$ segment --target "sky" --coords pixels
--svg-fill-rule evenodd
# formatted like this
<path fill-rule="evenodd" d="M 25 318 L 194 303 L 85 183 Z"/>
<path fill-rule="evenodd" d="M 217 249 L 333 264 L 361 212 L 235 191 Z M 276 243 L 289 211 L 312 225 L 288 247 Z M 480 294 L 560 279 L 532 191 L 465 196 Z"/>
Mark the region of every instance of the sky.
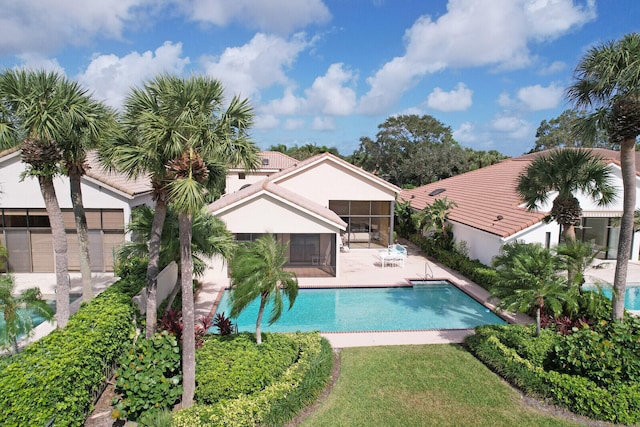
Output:
<path fill-rule="evenodd" d="M 335 147 L 345 156 L 357 150 L 361 136 L 375 139 L 378 128 L 388 117 L 403 114 L 431 115 L 450 128 L 460 145 L 478 150 L 496 150 L 511 157 L 526 153 L 535 146 L 535 132 L 541 121 L 553 119 L 572 106 L 565 97 L 566 89 L 573 81 L 573 71 L 588 49 L 621 38 L 624 34 L 640 31 L 640 0 L 206 0 L 0 0 L 0 69 L 21 67 L 54 70 L 80 82 L 94 97 L 119 110 L 129 90 L 162 73 L 210 76 L 223 82 L 227 102 L 235 95 L 250 99 L 256 118 L 250 137 L 262 150 L 281 143 L 287 146 L 311 144 Z"/>

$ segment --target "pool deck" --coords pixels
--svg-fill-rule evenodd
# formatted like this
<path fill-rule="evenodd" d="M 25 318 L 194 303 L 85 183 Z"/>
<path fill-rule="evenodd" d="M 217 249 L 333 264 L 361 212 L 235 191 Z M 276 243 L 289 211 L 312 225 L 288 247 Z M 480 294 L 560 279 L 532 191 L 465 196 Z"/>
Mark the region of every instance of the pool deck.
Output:
<path fill-rule="evenodd" d="M 488 307 L 494 308 L 488 291 L 456 272 L 428 258 L 414 245 L 405 241 L 400 242 L 408 248 L 408 256 L 404 267 L 381 267 L 377 249 L 357 249 L 340 253 L 339 278 L 299 278 L 300 288 L 329 287 L 407 286 L 410 279 L 439 279 L 448 280 Z M 366 346 L 459 343 L 474 330 L 432 330 L 427 331 L 352 333 L 322 333 L 335 348 Z M 221 290 L 228 286 L 228 279 L 217 272 L 208 272 L 202 280 L 203 285 L 196 297 L 196 318 L 211 313 L 215 302 Z M 39 285 L 45 297 L 54 299 L 55 275 L 50 273 L 43 274 L 32 273 L 28 274 L 14 274 L 17 290 Z M 615 261 L 597 261 L 603 268 L 590 268 L 586 273 L 587 283 L 612 283 L 615 269 Z M 99 292 L 115 281 L 112 274 L 93 274 L 94 293 Z M 631 261 L 628 265 L 628 283 L 640 283 L 640 261 Z M 36 328 L 35 334 L 30 341 L 45 335 L 55 328 L 55 324 L 46 322 Z M 81 293 L 79 273 L 71 273 L 71 293 Z M 511 323 L 528 323 L 532 321 L 527 315 L 505 315 Z M 71 304 L 71 313 L 76 312 L 80 305 L 81 299 Z"/>

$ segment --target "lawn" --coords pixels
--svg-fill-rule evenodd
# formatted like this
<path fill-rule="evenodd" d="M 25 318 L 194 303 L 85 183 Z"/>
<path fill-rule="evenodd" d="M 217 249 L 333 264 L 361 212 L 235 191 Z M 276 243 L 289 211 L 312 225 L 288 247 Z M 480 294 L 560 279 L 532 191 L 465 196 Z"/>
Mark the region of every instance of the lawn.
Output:
<path fill-rule="evenodd" d="M 551 417 L 521 403 L 520 396 L 480 362 L 458 345 L 427 345 L 420 346 L 374 347 L 345 349 L 341 351 L 341 371 L 337 382 L 329 395 L 312 414 L 301 423 L 302 427 L 323 426 L 460 426 L 464 425 L 485 426 L 577 426 L 581 424 Z"/>

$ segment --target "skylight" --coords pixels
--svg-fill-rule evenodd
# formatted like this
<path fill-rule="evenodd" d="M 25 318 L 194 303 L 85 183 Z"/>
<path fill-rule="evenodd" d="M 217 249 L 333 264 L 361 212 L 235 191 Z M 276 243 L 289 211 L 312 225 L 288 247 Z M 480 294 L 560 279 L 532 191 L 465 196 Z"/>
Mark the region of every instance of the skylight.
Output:
<path fill-rule="evenodd" d="M 439 188 L 434 190 L 427 195 L 431 196 L 435 196 L 442 193 L 447 190 L 444 188 Z"/>

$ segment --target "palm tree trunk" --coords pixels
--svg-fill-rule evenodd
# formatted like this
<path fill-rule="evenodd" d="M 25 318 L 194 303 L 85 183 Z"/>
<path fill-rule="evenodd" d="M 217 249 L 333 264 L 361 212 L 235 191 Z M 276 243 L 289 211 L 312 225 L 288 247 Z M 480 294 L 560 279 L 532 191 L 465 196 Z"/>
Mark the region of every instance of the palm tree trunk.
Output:
<path fill-rule="evenodd" d="M 262 342 L 261 335 L 261 323 L 263 315 L 267 300 L 266 295 L 262 295 L 257 319 L 256 324 L 256 342 L 259 346 Z"/>
<path fill-rule="evenodd" d="M 155 334 L 157 322 L 157 277 L 159 273 L 159 264 L 161 240 L 167 209 L 165 197 L 162 193 L 157 199 L 154 214 L 149 245 L 149 260 L 146 279 L 147 302 L 146 311 L 146 338 L 149 339 Z"/>
<path fill-rule="evenodd" d="M 536 309 L 536 336 L 539 337 L 541 332 L 541 309 L 539 305 Z"/>
<path fill-rule="evenodd" d="M 13 350 L 14 354 L 18 354 L 19 352 L 19 350 L 17 336 L 13 336 L 12 338 L 12 342 Z"/>
<path fill-rule="evenodd" d="M 192 404 L 195 391 L 195 323 L 193 289 L 193 271 L 191 245 L 192 231 L 192 216 L 188 213 L 180 213 L 179 218 L 179 229 L 181 252 L 182 288 L 182 320 L 183 324 L 182 341 L 182 362 L 183 384 L 182 407 L 189 408 Z"/>
<path fill-rule="evenodd" d="M 174 287 L 171 292 L 167 299 L 167 303 L 163 312 L 163 316 L 167 314 L 173 304 L 173 302 L 178 293 L 181 289 L 181 277 L 182 277 L 180 268 L 178 268 L 178 272 L 176 282 L 174 285 Z"/>
<path fill-rule="evenodd" d="M 65 327 L 69 318 L 69 293 L 70 289 L 68 269 L 67 247 L 67 243 L 64 225 L 52 178 L 41 176 L 39 180 L 40 187 L 49 219 L 52 233 L 55 256 L 56 276 L 56 313 L 57 327 L 60 329 Z"/>
<path fill-rule="evenodd" d="M 81 175 L 76 171 L 70 171 L 69 174 L 71 198 L 73 209 L 79 246 L 81 275 L 82 279 L 82 297 L 84 302 L 90 302 L 93 296 L 91 278 L 91 267 L 88 230 L 86 217 L 83 204 L 81 186 Z"/>
<path fill-rule="evenodd" d="M 612 305 L 612 313 L 611 317 L 614 321 L 623 319 L 624 311 L 624 305 L 628 262 L 631 256 L 632 243 L 633 237 L 634 215 L 636 200 L 636 176 L 635 153 L 635 138 L 624 140 L 621 145 L 620 157 L 621 161 L 621 172 L 623 184 L 623 214 L 621 219 L 620 234 L 618 246 L 616 267 L 613 286 Z"/>
<path fill-rule="evenodd" d="M 574 241 L 576 240 L 575 227 L 573 224 L 569 223 L 570 224 L 562 224 L 562 234 L 565 241 L 565 242 Z"/>

